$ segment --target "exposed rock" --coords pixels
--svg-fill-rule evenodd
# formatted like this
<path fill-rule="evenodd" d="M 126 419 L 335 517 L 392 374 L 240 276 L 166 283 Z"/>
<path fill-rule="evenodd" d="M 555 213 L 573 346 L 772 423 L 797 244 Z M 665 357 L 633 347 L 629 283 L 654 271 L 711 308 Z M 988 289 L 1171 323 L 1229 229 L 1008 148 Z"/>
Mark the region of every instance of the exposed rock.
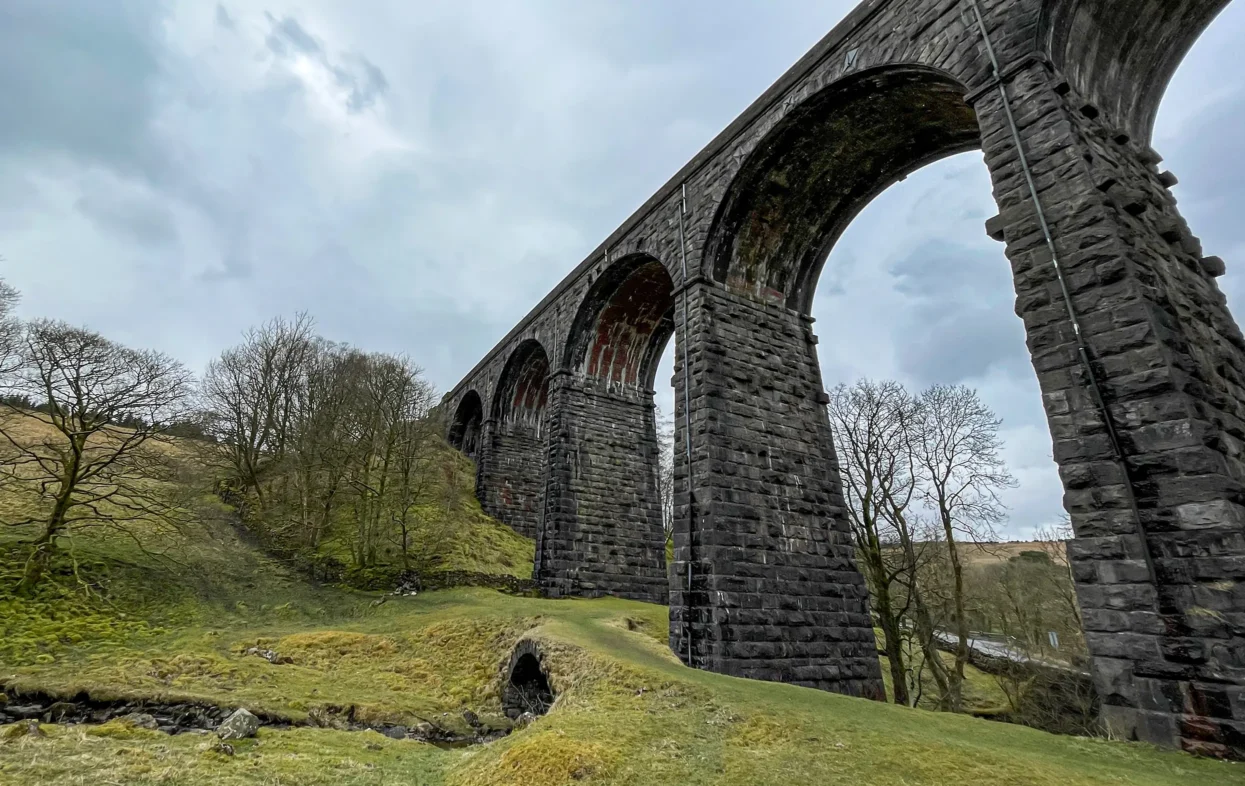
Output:
<path fill-rule="evenodd" d="M 492 741 L 508 734 L 510 728 L 495 728 L 472 713 L 464 713 L 462 717 L 470 723 L 474 720 L 472 731 L 462 734 L 450 730 L 451 713 L 442 713 L 443 723 L 425 722 L 413 727 L 368 724 L 354 719 L 354 707 L 316 707 L 311 709 L 306 720 L 301 722 L 273 719 L 263 721 L 244 708 L 233 712 L 219 707 L 189 703 L 160 704 L 131 700 L 98 700 L 83 696 L 70 703 L 52 695 L 39 693 L 17 694 L 10 690 L 10 705 L 0 705 L 0 724 L 21 723 L 15 730 L 5 729 L 6 735 L 24 736 L 28 730 L 27 721 L 50 723 L 45 716 L 63 724 L 101 724 L 116 720 L 134 728 L 151 729 L 172 735 L 185 734 L 219 735 L 222 740 L 237 739 L 253 735 L 260 725 L 270 729 L 279 729 L 297 725 L 330 728 L 346 731 L 369 731 L 395 739 L 416 739 L 445 747 L 458 747 Z M 14 694 L 23 704 L 12 705 Z M 213 747 L 215 751 L 224 753 L 223 748 Z"/>
<path fill-rule="evenodd" d="M 422 740 L 428 740 L 439 739 L 441 735 L 439 729 L 431 723 L 425 722 L 417 723 L 411 730 L 412 735 Z"/>
<path fill-rule="evenodd" d="M 79 712 L 78 706 L 70 702 L 58 701 L 47 707 L 42 716 L 43 723 L 53 723 L 60 722 L 75 715 Z"/>
<path fill-rule="evenodd" d="M 520 729 L 525 728 L 536 720 L 537 716 L 531 712 L 522 712 L 514 722 L 514 729 Z"/>
<path fill-rule="evenodd" d="M 260 657 L 274 664 L 279 665 L 288 664 L 293 662 L 290 657 L 281 655 L 275 651 L 270 649 L 258 647 L 249 647 L 243 651 L 243 655 L 251 655 Z"/>
<path fill-rule="evenodd" d="M 217 729 L 217 734 L 222 740 L 239 739 L 254 736 L 260 725 L 259 718 L 242 707 L 228 717 Z"/>
<path fill-rule="evenodd" d="M 155 730 L 159 728 L 158 721 L 150 714 L 138 712 L 134 712 L 119 717 L 118 720 L 133 727 L 150 729 Z"/>
<path fill-rule="evenodd" d="M 465 709 L 462 714 L 464 721 L 473 729 L 479 730 L 481 726 L 479 718 L 471 709 Z"/>

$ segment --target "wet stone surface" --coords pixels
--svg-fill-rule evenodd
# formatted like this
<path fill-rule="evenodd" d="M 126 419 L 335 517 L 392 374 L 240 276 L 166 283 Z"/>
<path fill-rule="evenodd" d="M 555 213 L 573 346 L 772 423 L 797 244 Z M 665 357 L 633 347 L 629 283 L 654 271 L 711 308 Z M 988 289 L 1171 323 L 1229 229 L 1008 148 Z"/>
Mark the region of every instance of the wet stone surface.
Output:
<path fill-rule="evenodd" d="M 19 692 L 10 687 L 6 689 L 7 702 L 0 703 L 0 725 L 20 723 L 90 724 L 97 725 L 118 719 L 138 728 L 150 729 L 172 735 L 185 733 L 204 734 L 218 732 L 229 717 L 241 710 L 195 703 L 158 703 L 139 701 L 100 701 L 81 694 L 67 699 L 42 693 Z M 258 721 L 258 729 L 284 729 L 296 726 L 330 728 L 345 731 L 375 731 L 392 739 L 406 739 L 451 748 L 462 747 L 494 741 L 510 733 L 511 727 L 494 727 L 482 722 L 470 709 L 462 716 L 472 731 L 465 733 L 428 721 L 422 721 L 412 726 L 396 724 L 368 724 L 354 720 L 354 707 L 342 709 L 332 708 L 312 713 L 307 721 L 297 722 L 260 712 L 250 711 Z"/>

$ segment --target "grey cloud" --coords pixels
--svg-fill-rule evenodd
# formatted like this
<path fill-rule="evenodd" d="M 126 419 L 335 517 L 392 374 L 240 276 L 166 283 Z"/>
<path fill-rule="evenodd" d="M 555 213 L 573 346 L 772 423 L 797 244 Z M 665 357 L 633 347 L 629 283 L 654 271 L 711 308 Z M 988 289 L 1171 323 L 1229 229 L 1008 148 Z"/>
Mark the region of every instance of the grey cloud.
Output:
<path fill-rule="evenodd" d="M 215 22 L 220 27 L 232 31 L 236 29 L 236 24 L 227 10 L 223 5 L 218 4 L 215 10 Z"/>
<path fill-rule="evenodd" d="M 274 54 L 283 57 L 288 54 L 287 46 L 305 55 L 323 56 L 324 51 L 320 43 L 304 29 L 298 21 L 292 17 L 288 16 L 278 19 L 270 13 L 265 13 L 273 29 L 266 39 L 265 43 Z"/>
<path fill-rule="evenodd" d="M 346 58 L 350 67 L 332 67 L 332 72 L 339 86 L 348 91 L 347 108 L 353 113 L 357 113 L 374 105 L 379 97 L 387 91 L 389 84 L 383 72 L 371 62 L 361 55 L 351 55 Z"/>
<path fill-rule="evenodd" d="M 8 0 L 0 5 L 0 91 L 5 103 L 4 122 L 0 124 L 0 154 L 21 155 L 54 152 L 89 161 L 106 163 L 117 170 L 150 172 L 162 166 L 151 146 L 150 123 L 154 108 L 150 86 L 161 70 L 160 26 L 165 12 L 160 2 L 133 1 L 124 5 L 37 0 Z"/>
<path fill-rule="evenodd" d="M 304 56 L 312 57 L 327 69 L 338 86 L 347 93 L 346 107 L 349 112 L 356 114 L 372 106 L 387 91 L 389 84 L 384 72 L 366 57 L 357 53 L 349 52 L 342 55 L 340 63 L 335 62 L 321 42 L 310 34 L 295 18 L 288 16 L 278 19 L 270 13 L 265 14 L 271 26 L 271 31 L 264 41 L 268 49 L 279 58 L 289 57 L 292 50 Z"/>
<path fill-rule="evenodd" d="M 901 369 L 924 385 L 956 383 L 981 377 L 993 366 L 1001 364 L 1018 364 L 1025 361 L 1023 329 L 1013 315 L 993 310 L 959 306 L 953 314 L 940 313 L 938 308 L 920 307 L 909 321 L 911 328 L 909 340 L 900 340 L 897 356 Z"/>
<path fill-rule="evenodd" d="M 198 278 L 205 283 L 216 284 L 232 281 L 239 281 L 249 278 L 254 270 L 253 262 L 244 244 L 235 238 L 220 258 L 218 266 L 211 267 L 199 274 Z"/>
<path fill-rule="evenodd" d="M 1010 308 L 1013 300 L 1010 270 L 1001 252 L 991 252 L 938 239 L 914 250 L 889 268 L 896 290 L 910 299 L 911 306 L 901 320 L 903 328 L 898 334 L 897 356 L 901 369 L 923 384 L 958 382 L 983 376 L 992 366 L 1025 362 L 1024 328 Z"/>
<path fill-rule="evenodd" d="M 988 296 L 1010 291 L 1011 285 L 1010 269 L 1001 250 L 992 253 L 944 238 L 934 238 L 927 241 L 891 266 L 888 273 L 895 279 L 896 289 L 905 294 L 918 297 L 941 298 L 953 293 L 961 297 Z"/>
<path fill-rule="evenodd" d="M 75 203 L 75 208 L 106 231 L 117 232 L 130 239 L 145 246 L 167 246 L 177 242 L 178 234 L 175 218 L 170 210 L 164 205 L 144 199 L 120 198 L 115 194 L 94 191 L 79 198 Z"/>

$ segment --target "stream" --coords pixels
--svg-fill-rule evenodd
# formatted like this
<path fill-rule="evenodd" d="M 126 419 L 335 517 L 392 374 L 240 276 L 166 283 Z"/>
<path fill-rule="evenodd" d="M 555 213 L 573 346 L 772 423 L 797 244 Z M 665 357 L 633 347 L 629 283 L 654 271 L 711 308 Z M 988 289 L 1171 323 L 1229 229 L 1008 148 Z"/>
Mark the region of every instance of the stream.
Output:
<path fill-rule="evenodd" d="M 119 718 L 128 718 L 134 725 L 170 734 L 210 734 L 236 708 L 189 702 L 165 703 L 135 700 L 102 701 L 81 693 L 68 699 L 40 692 L 27 692 L 6 686 L 3 691 L 8 700 L 0 704 L 0 725 L 31 720 L 44 723 L 97 725 Z M 263 728 L 319 727 L 350 731 L 374 731 L 392 739 L 406 739 L 428 743 L 445 748 L 458 748 L 495 741 L 510 733 L 511 728 L 494 728 L 483 723 L 469 710 L 463 713 L 463 719 L 472 731 L 466 734 L 423 720 L 412 726 L 393 724 L 369 724 L 355 720 L 353 707 L 313 711 L 306 721 L 296 721 L 253 710 Z"/>

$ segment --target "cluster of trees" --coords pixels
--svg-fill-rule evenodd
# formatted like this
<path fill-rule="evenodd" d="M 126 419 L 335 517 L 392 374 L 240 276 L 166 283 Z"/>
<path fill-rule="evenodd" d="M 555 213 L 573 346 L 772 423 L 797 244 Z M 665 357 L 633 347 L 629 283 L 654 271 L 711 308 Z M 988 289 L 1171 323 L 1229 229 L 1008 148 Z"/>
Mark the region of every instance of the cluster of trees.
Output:
<path fill-rule="evenodd" d="M 1060 539 L 1050 536 L 1047 547 L 1009 559 L 967 559 L 972 550 L 988 549 L 1007 513 L 999 494 L 1016 483 L 1003 461 L 999 419 L 982 403 L 974 390 L 961 386 L 935 386 L 914 395 L 898 383 L 865 381 L 834 389 L 828 407 L 859 564 L 869 584 L 875 614 L 894 687 L 894 702 L 913 705 L 930 694 L 938 706 L 951 711 L 963 711 L 965 675 L 975 635 L 996 634 L 1007 646 L 1030 657 L 1064 657 L 1083 648 L 1073 586 Z M 1049 631 L 1060 633 L 1060 650 L 1055 654 Z M 1025 698 L 1013 679 L 1014 704 Z M 943 658 L 938 651 L 950 649 L 951 657 Z"/>
<path fill-rule="evenodd" d="M 447 512 L 460 504 L 466 479 L 447 464 L 438 422 L 430 415 L 436 396 L 432 386 L 406 357 L 369 353 L 316 336 L 311 321 L 304 316 L 288 321 L 277 319 L 248 332 L 241 344 L 226 351 L 209 365 L 201 386 L 205 428 L 219 448 L 209 454 L 218 463 L 247 519 L 271 548 L 290 553 L 318 554 L 326 539 L 334 535 L 355 568 L 366 569 L 396 563 L 406 570 L 422 570 L 433 557 Z"/>
<path fill-rule="evenodd" d="M 443 542 L 443 528 L 470 488 L 470 477 L 446 458 L 432 411 L 435 392 L 418 367 L 404 357 L 366 352 L 319 338 L 310 319 L 276 320 L 246 333 L 241 344 L 222 353 L 199 381 L 178 361 L 158 352 L 130 349 L 88 330 L 51 320 L 18 321 L 12 314 L 18 294 L 0 280 L 0 487 L 26 501 L 0 523 L 31 536 L 19 592 L 34 591 L 54 559 L 83 530 L 102 529 L 129 537 L 144 549 L 164 530 L 184 528 L 194 520 L 191 510 L 209 481 L 239 509 L 248 525 L 273 549 L 291 555 L 316 555 L 331 536 L 337 563 L 367 570 L 383 562 L 408 570 L 425 568 Z"/>

